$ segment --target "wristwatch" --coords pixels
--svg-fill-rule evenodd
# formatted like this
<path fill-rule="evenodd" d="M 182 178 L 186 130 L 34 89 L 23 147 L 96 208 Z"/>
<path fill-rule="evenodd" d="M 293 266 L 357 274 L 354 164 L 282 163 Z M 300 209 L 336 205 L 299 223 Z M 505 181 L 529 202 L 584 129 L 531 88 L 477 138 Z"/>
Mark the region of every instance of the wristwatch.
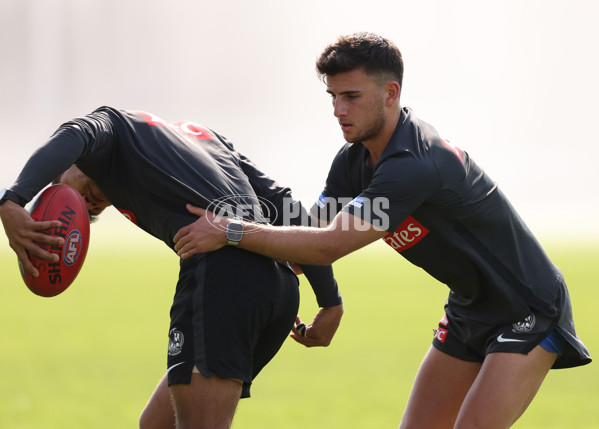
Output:
<path fill-rule="evenodd" d="M 5 188 L 0 191 L 0 205 L 4 204 L 4 202 L 9 201 L 9 200 L 14 202 L 22 207 L 24 207 L 26 203 L 26 200 L 22 197 L 9 189 Z"/>
<path fill-rule="evenodd" d="M 244 226 L 242 222 L 235 220 L 229 222 L 226 228 L 227 245 L 238 246 L 243 236 L 244 230 Z"/>

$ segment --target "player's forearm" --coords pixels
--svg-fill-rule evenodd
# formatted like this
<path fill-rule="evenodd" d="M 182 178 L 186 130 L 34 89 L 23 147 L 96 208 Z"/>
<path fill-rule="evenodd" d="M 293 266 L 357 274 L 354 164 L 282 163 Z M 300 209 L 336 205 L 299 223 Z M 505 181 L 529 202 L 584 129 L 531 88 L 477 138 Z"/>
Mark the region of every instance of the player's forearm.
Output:
<path fill-rule="evenodd" d="M 63 130 L 60 132 L 56 133 L 42 146 L 34 152 L 26 163 L 11 189 L 24 197 L 26 201 L 29 201 L 44 187 L 73 164 L 83 151 L 83 144 L 75 131 L 69 130 Z"/>
<path fill-rule="evenodd" d="M 300 266 L 305 276 L 310 283 L 320 307 L 330 307 L 342 304 L 342 299 L 331 265 L 323 266 L 307 264 L 301 264 Z"/>
<path fill-rule="evenodd" d="M 239 245 L 241 248 L 273 258 L 285 260 L 300 264 L 329 265 L 344 255 L 342 246 L 336 245 L 335 235 L 333 230 L 307 227 L 276 227 L 268 225 L 258 225 L 246 222 L 244 235 Z"/>
<path fill-rule="evenodd" d="M 244 230 L 241 237 L 231 241 L 237 242 L 240 248 L 270 257 L 300 264 L 321 265 L 329 265 L 338 259 L 384 236 L 387 232 L 377 230 L 373 228 L 359 229 L 354 228 L 353 216 L 345 212 L 339 214 L 331 225 L 325 228 L 301 227 L 285 227 L 243 222 Z M 219 216 L 205 209 L 188 204 L 187 208 L 189 212 L 198 216 L 196 221 L 180 229 L 173 238 L 174 249 L 181 258 L 186 259 L 198 253 L 203 253 L 219 249 L 228 244 L 228 240 L 225 231 L 229 229 L 230 220 Z"/>

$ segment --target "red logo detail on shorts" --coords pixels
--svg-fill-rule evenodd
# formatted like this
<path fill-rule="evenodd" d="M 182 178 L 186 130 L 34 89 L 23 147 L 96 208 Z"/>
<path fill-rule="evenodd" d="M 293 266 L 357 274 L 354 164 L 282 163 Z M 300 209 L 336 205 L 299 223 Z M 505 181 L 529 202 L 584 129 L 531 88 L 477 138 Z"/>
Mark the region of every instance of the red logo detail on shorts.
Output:
<path fill-rule="evenodd" d="M 449 324 L 449 321 L 447 316 L 445 313 L 442 318 L 439 323 L 439 324 L 445 326 L 446 328 Z"/>
<path fill-rule="evenodd" d="M 448 332 L 448 330 L 442 328 L 438 328 L 440 329 L 435 330 L 435 338 L 442 343 L 444 343 L 446 339 Z"/>
<path fill-rule="evenodd" d="M 138 225 L 136 217 L 133 212 L 132 212 L 128 210 L 117 208 L 118 211 L 122 214 L 129 220 L 136 225 Z"/>
<path fill-rule="evenodd" d="M 390 233 L 383 237 L 384 241 L 399 253 L 410 248 L 416 244 L 429 233 L 429 230 L 424 227 L 410 215 L 396 230 L 394 233 Z"/>

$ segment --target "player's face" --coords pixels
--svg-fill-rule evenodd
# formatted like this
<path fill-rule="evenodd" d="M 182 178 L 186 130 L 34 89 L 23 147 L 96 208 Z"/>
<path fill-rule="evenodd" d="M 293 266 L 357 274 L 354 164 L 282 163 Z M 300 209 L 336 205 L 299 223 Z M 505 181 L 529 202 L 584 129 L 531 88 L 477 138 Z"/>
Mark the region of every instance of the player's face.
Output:
<path fill-rule="evenodd" d="M 107 207 L 111 205 L 111 204 L 89 177 L 82 172 L 77 167 L 73 165 L 61 176 L 60 183 L 68 184 L 78 191 L 85 200 L 88 210 L 91 214 L 98 215 Z"/>
<path fill-rule="evenodd" d="M 327 76 L 327 92 L 331 95 L 335 117 L 337 117 L 346 141 L 353 143 L 365 142 L 376 138 L 384 127 L 386 122 L 384 91 L 376 83 L 361 67 L 352 71 L 331 76 Z"/>

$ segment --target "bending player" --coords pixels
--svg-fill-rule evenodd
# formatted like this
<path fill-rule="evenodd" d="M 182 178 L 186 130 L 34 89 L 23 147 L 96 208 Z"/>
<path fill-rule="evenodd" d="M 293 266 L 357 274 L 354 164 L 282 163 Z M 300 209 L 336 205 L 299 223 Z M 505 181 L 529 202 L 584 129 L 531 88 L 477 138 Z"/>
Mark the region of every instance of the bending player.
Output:
<path fill-rule="evenodd" d="M 190 122 L 168 123 L 149 113 L 103 107 L 86 116 L 67 122 L 29 159 L 13 187 L 2 195 L 0 215 L 10 244 L 28 272 L 38 275 L 26 252 L 49 261 L 54 257 L 37 244 L 62 245 L 62 239 L 44 234 L 45 230 L 61 225 L 58 221 L 34 222 L 23 206 L 53 180 L 73 186 L 86 200 L 90 213 L 96 215 L 112 204 L 134 223 L 172 248 L 175 232 L 197 219 L 184 208 L 189 200 L 201 207 L 218 204 L 232 215 L 247 220 L 283 225 L 284 213 L 300 213 L 289 189 L 280 186 L 261 172 L 227 140 L 213 131 Z M 226 428 L 230 426 L 239 398 L 249 396 L 252 381 L 276 353 L 291 330 L 293 339 L 307 346 L 327 346 L 335 334 L 343 312 L 342 302 L 331 267 L 300 266 L 312 285 L 321 309 L 303 337 L 294 327 L 299 303 L 298 280 L 289 264 L 258 255 L 235 247 L 241 236 L 231 226 L 227 232 L 230 246 L 218 251 L 194 256 L 182 262 L 171 313 L 167 374 L 158 385 L 140 419 L 140 427 L 174 427 L 176 421 L 179 427 Z M 300 223 L 300 215 L 288 222 Z"/>

